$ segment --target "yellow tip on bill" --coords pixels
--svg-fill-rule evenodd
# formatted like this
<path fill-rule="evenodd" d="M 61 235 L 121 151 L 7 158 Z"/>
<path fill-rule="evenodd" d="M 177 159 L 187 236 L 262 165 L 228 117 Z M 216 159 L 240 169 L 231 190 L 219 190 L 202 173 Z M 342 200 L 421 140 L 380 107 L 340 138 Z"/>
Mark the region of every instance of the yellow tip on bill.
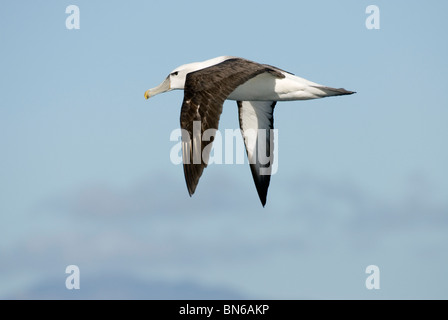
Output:
<path fill-rule="evenodd" d="M 145 95 L 145 99 L 149 99 L 150 96 L 149 91 L 148 89 L 147 92 L 146 90 L 144 97 Z"/>

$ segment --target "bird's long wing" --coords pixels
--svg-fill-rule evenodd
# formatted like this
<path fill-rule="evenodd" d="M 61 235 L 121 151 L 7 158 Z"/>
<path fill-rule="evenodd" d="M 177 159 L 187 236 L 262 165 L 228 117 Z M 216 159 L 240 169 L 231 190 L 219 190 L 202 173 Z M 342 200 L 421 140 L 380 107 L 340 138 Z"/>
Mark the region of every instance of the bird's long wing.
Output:
<path fill-rule="evenodd" d="M 196 71 L 187 74 L 184 91 L 184 98 L 181 110 L 180 121 L 181 127 L 185 133 L 182 138 L 182 148 L 185 179 L 190 196 L 194 193 L 202 173 L 208 162 L 212 142 L 219 123 L 219 119 L 222 112 L 222 106 L 225 100 L 236 88 L 250 79 L 262 73 L 267 72 L 282 79 L 284 76 L 281 72 L 269 66 L 260 64 L 240 58 L 231 58 L 213 66 Z M 209 141 L 203 141 L 202 137 L 205 131 L 210 129 L 208 137 Z"/>
<path fill-rule="evenodd" d="M 239 118 L 240 126 L 246 147 L 247 154 L 252 174 L 259 197 L 263 207 L 266 202 L 267 193 L 270 181 L 272 167 L 274 159 L 274 152 L 273 118 L 273 114 L 276 101 L 237 101 L 239 113 Z"/>

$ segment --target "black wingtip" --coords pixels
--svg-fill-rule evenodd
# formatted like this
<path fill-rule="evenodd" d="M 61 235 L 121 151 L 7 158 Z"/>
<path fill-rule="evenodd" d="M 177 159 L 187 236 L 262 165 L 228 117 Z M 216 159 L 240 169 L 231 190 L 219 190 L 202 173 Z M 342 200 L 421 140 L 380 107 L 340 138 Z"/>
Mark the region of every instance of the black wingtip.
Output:
<path fill-rule="evenodd" d="M 191 198 L 194 193 L 195 191 L 195 186 L 191 184 L 191 183 L 186 177 L 186 184 L 188 193 Z"/>
<path fill-rule="evenodd" d="M 190 166 L 192 165 L 185 165 L 185 163 L 183 167 L 184 171 L 184 175 L 187 188 L 190 198 L 194 194 L 199 180 L 200 175 L 202 172 L 202 168 L 198 165 L 194 165 L 195 167 Z M 199 166 L 199 169 L 199 170 L 194 171 L 195 168 L 198 168 L 197 166 Z M 196 177 L 195 174 L 197 175 L 198 173 L 199 171 L 199 177 Z"/>
<path fill-rule="evenodd" d="M 268 187 L 269 189 L 270 179 L 270 175 L 261 175 L 259 176 L 256 174 L 258 169 L 257 169 L 255 165 L 251 165 L 250 167 L 251 169 L 255 185 L 257 192 L 258 195 L 262 205 L 264 207 L 267 201 Z"/>
<path fill-rule="evenodd" d="M 267 200 L 267 188 L 266 190 L 262 190 L 258 188 L 257 189 L 257 193 L 258 191 L 259 198 L 263 207 L 264 208 L 266 204 Z"/>
<path fill-rule="evenodd" d="M 188 181 L 187 184 L 187 189 L 190 197 L 192 197 L 195 191 L 195 188 L 194 188 L 188 184 Z"/>

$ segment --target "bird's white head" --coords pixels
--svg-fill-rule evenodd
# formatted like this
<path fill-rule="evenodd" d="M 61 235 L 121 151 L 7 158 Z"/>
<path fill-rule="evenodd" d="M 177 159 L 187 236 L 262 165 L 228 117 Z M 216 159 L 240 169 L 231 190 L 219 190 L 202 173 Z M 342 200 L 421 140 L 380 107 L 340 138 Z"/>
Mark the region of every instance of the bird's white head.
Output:
<path fill-rule="evenodd" d="M 147 99 L 161 93 L 170 91 L 176 89 L 184 89 L 187 74 L 195 70 L 193 62 L 192 64 L 184 65 L 177 68 L 173 70 L 159 86 L 150 89 L 145 92 L 145 98 Z"/>
<path fill-rule="evenodd" d="M 201 69 L 206 68 L 230 58 L 230 56 L 223 56 L 200 62 L 196 62 L 183 65 L 173 70 L 162 83 L 158 86 L 154 88 L 150 89 L 145 92 L 145 98 L 148 99 L 153 96 L 157 94 L 173 90 L 174 89 L 184 89 L 186 80 L 187 74 Z"/>

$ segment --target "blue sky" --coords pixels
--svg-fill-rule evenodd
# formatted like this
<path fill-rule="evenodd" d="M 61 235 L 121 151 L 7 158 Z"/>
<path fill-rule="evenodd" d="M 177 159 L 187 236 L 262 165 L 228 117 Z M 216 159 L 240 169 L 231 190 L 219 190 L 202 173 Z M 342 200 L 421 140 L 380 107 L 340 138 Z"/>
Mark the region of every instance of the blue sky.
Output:
<path fill-rule="evenodd" d="M 448 262 L 448 173 L 446 80 L 448 48 L 444 37 L 447 4 L 399 1 L 325 1 L 227 2 L 191 1 L 112 3 L 104 1 L 47 2 L 11 1 L 2 5 L 0 20 L 2 50 L 0 62 L 0 298 L 96 297 L 153 298 L 246 298 L 250 299 L 355 298 L 368 299 L 447 298 L 445 267 Z M 222 55 L 234 55 L 274 65 L 317 83 L 357 91 L 356 96 L 278 103 L 275 112 L 275 125 L 279 133 L 279 171 L 272 177 L 266 208 L 261 206 L 247 165 L 214 165 L 206 169 L 194 196 L 189 198 L 181 166 L 170 163 L 170 133 L 178 127 L 182 92 L 177 90 L 146 101 L 142 94 L 162 81 L 171 70 L 182 64 Z M 81 271 L 81 289 L 77 292 L 65 290 L 65 266 L 77 264 Z M 372 263 L 381 269 L 381 290 L 366 290 L 364 269 Z M 226 101 L 219 128 L 238 128 L 236 102 Z M 372 3 L 380 7 L 380 30 L 367 30 L 365 8 Z M 80 8 L 80 30 L 67 30 L 65 8 L 72 3 Z"/>

